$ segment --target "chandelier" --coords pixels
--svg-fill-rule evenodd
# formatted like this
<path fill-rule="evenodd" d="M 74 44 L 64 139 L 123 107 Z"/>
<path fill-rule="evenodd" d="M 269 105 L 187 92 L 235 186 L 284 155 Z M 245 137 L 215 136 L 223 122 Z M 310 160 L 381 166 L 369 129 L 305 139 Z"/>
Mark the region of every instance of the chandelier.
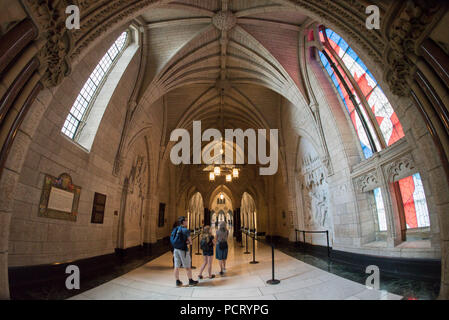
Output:
<path fill-rule="evenodd" d="M 209 181 L 215 181 L 216 177 L 223 176 L 221 175 L 225 176 L 225 181 L 228 182 L 232 182 L 232 180 L 238 178 L 239 176 L 239 170 L 235 165 L 229 164 L 215 164 L 207 166 L 203 171 L 207 171 L 209 176 Z M 223 146 L 220 150 L 221 162 L 224 162 L 224 155 Z"/>
<path fill-rule="evenodd" d="M 209 181 L 215 181 L 215 178 L 222 175 L 225 176 L 226 183 L 227 182 L 232 182 L 232 179 L 235 179 L 239 177 L 239 169 L 232 165 L 223 164 L 215 164 L 217 165 L 209 166 L 204 170 L 209 172 Z"/>
<path fill-rule="evenodd" d="M 225 141 L 223 141 L 224 123 L 224 115 L 223 111 L 224 107 L 224 88 L 220 92 L 220 104 L 219 117 L 221 124 L 221 131 L 222 133 L 220 141 L 221 145 L 219 155 L 216 156 L 222 160 L 218 163 L 222 164 L 215 164 L 207 166 L 204 170 L 208 172 L 210 182 L 215 181 L 216 177 L 223 175 L 225 176 L 225 182 L 232 182 L 232 179 L 237 179 L 239 176 L 239 169 L 235 165 L 227 164 L 222 163 L 226 163 L 225 158 L 224 149 L 226 145 Z"/>

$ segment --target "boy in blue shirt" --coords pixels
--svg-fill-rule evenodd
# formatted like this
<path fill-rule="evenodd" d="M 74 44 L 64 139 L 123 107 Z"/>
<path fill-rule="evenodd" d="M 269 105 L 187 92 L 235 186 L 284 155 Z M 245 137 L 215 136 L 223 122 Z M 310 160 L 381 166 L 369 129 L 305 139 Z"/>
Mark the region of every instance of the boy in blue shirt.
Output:
<path fill-rule="evenodd" d="M 190 232 L 187 228 L 187 221 L 184 216 L 178 218 L 179 226 L 173 229 L 171 237 L 173 248 L 174 246 L 173 256 L 174 254 L 174 272 L 176 280 L 176 286 L 182 286 L 183 284 L 179 279 L 179 269 L 181 266 L 185 268 L 187 275 L 189 279 L 189 286 L 195 286 L 199 282 L 192 279 L 191 262 L 191 257 L 188 251 L 188 247 L 192 242 L 190 235 Z"/>

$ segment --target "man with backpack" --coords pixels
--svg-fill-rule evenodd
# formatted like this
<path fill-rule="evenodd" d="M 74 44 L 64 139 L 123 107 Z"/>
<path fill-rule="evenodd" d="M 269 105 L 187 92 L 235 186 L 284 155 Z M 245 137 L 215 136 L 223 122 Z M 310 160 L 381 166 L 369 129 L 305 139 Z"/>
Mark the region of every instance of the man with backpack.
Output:
<path fill-rule="evenodd" d="M 173 229 L 170 238 L 171 243 L 174 249 L 173 253 L 174 257 L 174 270 L 176 281 L 176 286 L 180 287 L 184 284 L 179 280 L 179 268 L 184 267 L 186 270 L 187 275 L 189 279 L 189 286 L 195 286 L 199 282 L 192 279 L 191 262 L 191 257 L 188 251 L 188 245 L 192 243 L 190 232 L 187 228 L 187 221 L 184 216 L 180 216 L 178 220 L 179 225 Z"/>

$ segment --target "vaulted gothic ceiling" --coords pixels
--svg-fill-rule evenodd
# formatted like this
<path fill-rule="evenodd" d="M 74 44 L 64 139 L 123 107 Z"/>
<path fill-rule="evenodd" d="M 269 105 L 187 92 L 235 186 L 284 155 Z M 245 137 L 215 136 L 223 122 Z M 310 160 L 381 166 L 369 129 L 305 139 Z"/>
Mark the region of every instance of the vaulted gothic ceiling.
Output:
<path fill-rule="evenodd" d="M 167 133 L 177 127 L 190 128 L 193 120 L 203 120 L 203 128 L 265 128 L 276 127 L 281 95 L 287 96 L 286 91 L 296 90 L 298 95 L 304 94 L 304 89 L 299 60 L 298 44 L 301 26 L 309 20 L 299 11 L 292 11 L 290 7 L 271 1 L 261 0 L 241 1 L 233 0 L 201 1 L 185 0 L 165 3 L 142 14 L 141 19 L 146 23 L 148 60 L 141 91 L 141 96 L 155 87 L 166 93 L 167 121 Z"/>

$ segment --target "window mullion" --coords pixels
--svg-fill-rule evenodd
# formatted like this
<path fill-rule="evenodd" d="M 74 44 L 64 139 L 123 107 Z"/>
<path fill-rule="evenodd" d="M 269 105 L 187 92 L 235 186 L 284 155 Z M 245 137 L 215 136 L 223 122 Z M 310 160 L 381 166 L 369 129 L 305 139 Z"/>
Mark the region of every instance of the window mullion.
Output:
<path fill-rule="evenodd" d="M 380 143 L 382 149 L 386 149 L 386 142 L 378 124 L 376 118 L 369 105 L 358 84 L 353 77 L 344 63 L 336 53 L 327 41 L 325 44 L 326 47 L 340 66 L 353 87 L 365 111 L 369 118 L 369 120 L 374 130 L 378 140 Z M 370 91 L 373 92 L 374 88 Z M 327 40 L 327 36 L 325 39 Z"/>
<path fill-rule="evenodd" d="M 70 117 L 72 117 L 74 121 L 78 121 L 75 130 L 63 127 L 62 131 L 68 136 L 75 140 L 82 130 L 83 125 L 90 111 L 90 108 L 98 93 L 117 59 L 126 47 L 128 38 L 128 34 L 122 34 L 109 49 L 97 65 L 93 72 L 91 74 L 78 95 L 76 100 L 73 105 L 66 120 Z M 123 39 L 125 39 L 124 44 L 119 48 L 116 42 Z M 113 58 L 109 52 L 111 49 L 116 51 Z M 110 61 L 103 61 L 108 59 L 109 57 Z M 79 113 L 79 117 L 74 115 Z M 96 83 L 95 79 L 97 79 L 98 85 Z M 75 126 L 73 122 L 71 126 Z"/>
<path fill-rule="evenodd" d="M 329 56 L 325 50 L 322 51 L 322 52 L 328 60 L 335 74 L 340 80 L 344 87 L 359 117 L 366 134 L 368 138 L 371 149 L 373 153 L 377 152 L 378 150 L 368 126 L 365 119 L 353 94 L 348 85 L 335 64 L 333 61 Z"/>

